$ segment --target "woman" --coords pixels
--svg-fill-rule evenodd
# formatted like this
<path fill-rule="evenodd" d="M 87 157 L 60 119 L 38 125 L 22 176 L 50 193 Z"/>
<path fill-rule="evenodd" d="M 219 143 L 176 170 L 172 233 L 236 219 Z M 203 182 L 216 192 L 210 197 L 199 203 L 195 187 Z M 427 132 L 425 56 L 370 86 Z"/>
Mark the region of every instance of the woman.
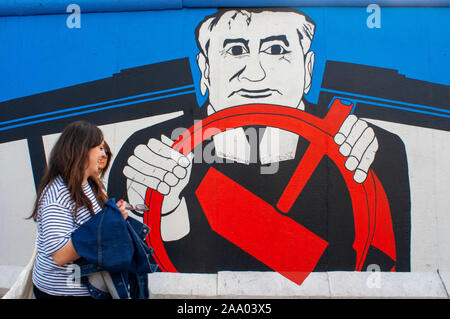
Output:
<path fill-rule="evenodd" d="M 104 180 L 105 176 L 110 164 L 112 157 L 111 149 L 106 141 L 104 141 L 104 147 L 105 155 L 107 156 L 102 157 L 100 161 L 98 166 L 99 172 L 99 176 L 100 184 L 104 192 L 106 192 L 106 189 Z"/>
<path fill-rule="evenodd" d="M 47 170 L 42 180 L 38 190 L 33 212 L 31 216 L 37 223 L 38 235 L 37 242 L 38 252 L 33 271 L 33 290 L 36 298 L 60 298 L 90 296 L 86 286 L 73 280 L 74 267 L 70 264 L 80 257 L 75 250 L 71 240 L 72 233 L 82 224 L 95 214 L 100 211 L 107 200 L 107 196 L 102 190 L 98 177 L 99 171 L 99 164 L 105 156 L 103 134 L 99 128 L 89 122 L 79 121 L 70 124 L 62 133 L 52 150 Z M 124 218 L 128 218 L 124 201 L 119 201 L 117 204 Z"/>

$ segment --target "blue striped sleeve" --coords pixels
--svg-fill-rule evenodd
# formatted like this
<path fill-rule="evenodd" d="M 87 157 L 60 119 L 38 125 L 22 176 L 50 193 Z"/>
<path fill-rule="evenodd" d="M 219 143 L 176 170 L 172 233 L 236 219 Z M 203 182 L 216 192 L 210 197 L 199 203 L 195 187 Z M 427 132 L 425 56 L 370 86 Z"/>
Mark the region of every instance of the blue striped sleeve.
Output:
<path fill-rule="evenodd" d="M 71 210 L 58 203 L 50 203 L 42 208 L 40 217 L 41 235 L 41 249 L 44 254 L 49 256 L 58 251 L 66 245 L 70 239 L 74 228 L 73 215 Z"/>

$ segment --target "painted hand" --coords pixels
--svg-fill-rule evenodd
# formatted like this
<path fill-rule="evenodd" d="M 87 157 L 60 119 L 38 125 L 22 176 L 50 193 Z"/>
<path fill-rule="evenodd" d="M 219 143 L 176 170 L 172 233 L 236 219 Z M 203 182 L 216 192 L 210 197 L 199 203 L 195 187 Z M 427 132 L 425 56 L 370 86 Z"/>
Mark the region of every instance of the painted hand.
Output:
<path fill-rule="evenodd" d="M 172 211 L 180 205 L 180 194 L 189 181 L 192 165 L 192 156 L 185 156 L 171 148 L 172 142 L 169 138 L 162 136 L 162 141 L 152 138 L 146 145 L 142 144 L 137 146 L 134 151 L 134 155 L 130 156 L 126 165 L 122 171 L 127 178 L 127 183 L 129 202 L 133 205 L 144 202 L 145 194 L 148 187 L 157 191 L 163 195 L 165 195 L 162 206 L 162 214 Z"/>
<path fill-rule="evenodd" d="M 375 155 L 378 149 L 378 142 L 376 137 L 372 128 L 369 127 L 366 121 L 359 119 L 353 114 L 348 116 L 341 126 L 334 138 L 335 143 L 340 146 L 339 151 L 343 156 L 347 157 L 345 164 L 346 168 L 351 171 L 354 171 L 353 179 L 358 183 L 364 183 L 371 165 L 374 161 Z"/>

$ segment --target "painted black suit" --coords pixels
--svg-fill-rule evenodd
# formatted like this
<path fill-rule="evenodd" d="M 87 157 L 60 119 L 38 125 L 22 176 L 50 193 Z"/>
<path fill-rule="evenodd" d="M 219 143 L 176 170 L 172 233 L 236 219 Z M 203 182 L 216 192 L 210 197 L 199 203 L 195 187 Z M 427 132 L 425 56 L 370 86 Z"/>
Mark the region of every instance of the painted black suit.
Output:
<path fill-rule="evenodd" d="M 280 162 L 277 174 L 260 174 L 261 163 L 242 164 L 238 163 L 223 163 L 219 160 L 212 164 L 194 163 L 189 183 L 180 195 L 186 199 L 189 214 L 190 228 L 189 234 L 180 240 L 164 243 L 165 248 L 173 264 L 179 272 L 214 273 L 222 270 L 259 271 L 270 270 L 270 268 L 213 231 L 200 205 L 195 193 L 209 168 L 213 167 L 273 206 L 276 204 L 310 142 L 300 137 L 294 159 Z M 299 197 L 291 208 L 289 216 L 315 234 L 328 242 L 328 246 L 313 271 L 351 271 L 355 269 L 356 253 L 352 246 L 355 236 L 355 229 L 352 205 L 346 185 L 334 162 L 325 156 L 319 164 Z M 407 161 L 404 144 L 399 137 L 371 124 L 379 143 L 379 148 L 371 167 L 381 182 L 387 194 L 391 212 L 396 246 L 395 271 L 410 271 L 410 197 Z M 108 189 L 111 196 L 122 198 L 126 191 L 126 179 L 121 171 L 137 145 L 146 144 L 151 137 L 160 139 L 161 134 L 171 137 L 172 131 L 176 128 L 188 128 L 194 123 L 194 119 L 206 118 L 206 107 L 194 109 L 187 107 L 184 111 L 185 115 L 136 132 L 126 141 L 115 159 L 110 175 Z M 390 271 L 394 265 L 394 261 L 375 247 L 370 247 L 364 263 L 363 271 L 371 264 L 378 264 L 382 271 Z M 321 118 L 325 116 L 328 108 L 305 103 L 306 107 L 305 111 Z"/>

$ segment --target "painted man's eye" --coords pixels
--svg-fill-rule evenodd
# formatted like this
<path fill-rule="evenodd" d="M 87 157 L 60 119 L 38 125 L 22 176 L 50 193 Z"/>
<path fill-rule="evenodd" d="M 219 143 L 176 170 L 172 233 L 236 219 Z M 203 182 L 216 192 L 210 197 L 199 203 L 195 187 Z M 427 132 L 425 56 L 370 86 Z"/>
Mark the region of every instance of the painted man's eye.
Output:
<path fill-rule="evenodd" d="M 240 45 L 235 45 L 231 47 L 226 51 L 229 54 L 234 56 L 238 56 L 249 52 L 247 50 L 244 46 Z"/>
<path fill-rule="evenodd" d="M 278 44 L 275 44 L 270 46 L 261 52 L 263 52 L 272 55 L 280 55 L 285 54 L 290 52 L 291 51 L 287 51 L 283 46 Z"/>

